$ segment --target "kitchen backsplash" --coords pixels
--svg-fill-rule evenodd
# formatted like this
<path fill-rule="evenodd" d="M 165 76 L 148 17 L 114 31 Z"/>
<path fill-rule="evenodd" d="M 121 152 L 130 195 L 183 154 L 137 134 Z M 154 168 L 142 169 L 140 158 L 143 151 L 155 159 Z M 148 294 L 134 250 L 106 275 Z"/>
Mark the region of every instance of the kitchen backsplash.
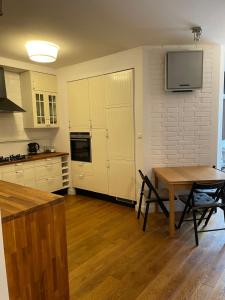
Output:
<path fill-rule="evenodd" d="M 56 134 L 57 130 L 51 129 L 24 129 L 23 122 L 23 113 L 0 113 L 0 156 L 3 155 L 15 154 L 19 153 L 23 154 L 27 153 L 27 144 L 31 141 L 38 142 L 41 146 L 48 145 L 54 145 L 54 138 Z M 18 73 L 10 72 L 5 72 L 6 86 L 7 94 L 8 98 L 17 104 L 22 106 L 21 92 L 20 85 L 20 76 Z"/>

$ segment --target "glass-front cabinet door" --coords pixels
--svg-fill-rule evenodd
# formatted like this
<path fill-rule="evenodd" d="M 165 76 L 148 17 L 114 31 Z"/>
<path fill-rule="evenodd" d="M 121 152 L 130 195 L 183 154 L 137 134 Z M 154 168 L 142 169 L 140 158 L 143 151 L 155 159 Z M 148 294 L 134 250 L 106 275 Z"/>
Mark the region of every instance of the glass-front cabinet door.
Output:
<path fill-rule="evenodd" d="M 35 119 L 36 127 L 48 128 L 51 127 L 58 127 L 57 106 L 56 98 L 56 94 L 54 93 L 40 92 L 35 92 L 34 96 L 35 102 Z"/>
<path fill-rule="evenodd" d="M 49 121 L 48 119 L 50 126 L 52 126 L 53 127 L 58 125 L 57 112 L 57 111 L 56 94 L 49 94 L 47 95 L 48 99 L 48 107 L 49 117 Z"/>
<path fill-rule="evenodd" d="M 40 93 L 39 92 L 35 93 L 35 98 L 36 116 L 36 122 L 38 127 L 43 127 L 46 123 L 46 115 L 45 100 L 44 93 Z"/>

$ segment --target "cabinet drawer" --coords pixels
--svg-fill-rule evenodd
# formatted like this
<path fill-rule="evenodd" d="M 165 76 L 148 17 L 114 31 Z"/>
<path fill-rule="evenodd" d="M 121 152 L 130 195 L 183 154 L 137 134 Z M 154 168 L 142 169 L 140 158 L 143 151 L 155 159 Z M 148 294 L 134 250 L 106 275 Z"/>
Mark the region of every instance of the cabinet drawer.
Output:
<path fill-rule="evenodd" d="M 60 163 L 56 163 L 54 164 L 46 164 L 41 166 L 37 166 L 35 169 L 36 177 L 37 181 L 39 179 L 55 177 L 57 176 L 61 176 L 62 171 Z"/>
<path fill-rule="evenodd" d="M 93 188 L 93 176 L 89 175 L 77 174 L 73 174 L 72 176 L 73 186 L 79 188 L 87 190 L 92 190 Z"/>
<path fill-rule="evenodd" d="M 77 174 L 89 175 L 93 175 L 93 164 L 91 163 L 80 162 L 76 162 L 72 161 L 72 173 Z"/>
<path fill-rule="evenodd" d="M 45 165 L 49 165 L 52 164 L 61 163 L 61 157 L 51 157 L 53 158 L 48 158 L 35 161 L 35 165 L 36 167 Z"/>
<path fill-rule="evenodd" d="M 24 177 L 23 170 L 19 170 L 21 171 L 8 172 L 4 172 L 2 175 L 2 180 L 13 183 L 21 185 L 24 185 Z"/>

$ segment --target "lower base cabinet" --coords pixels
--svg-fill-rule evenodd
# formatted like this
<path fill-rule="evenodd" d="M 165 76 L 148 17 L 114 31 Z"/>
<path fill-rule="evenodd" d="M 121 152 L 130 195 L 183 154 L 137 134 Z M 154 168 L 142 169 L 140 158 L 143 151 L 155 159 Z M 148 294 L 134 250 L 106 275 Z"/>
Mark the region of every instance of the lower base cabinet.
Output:
<path fill-rule="evenodd" d="M 69 180 L 68 159 L 67 155 L 62 157 L 55 157 L 43 159 L 32 161 L 18 163 L 2 166 L 0 166 L 0 180 L 2 180 L 13 183 L 29 187 L 36 188 L 43 191 L 49 192 L 53 192 L 69 186 Z"/>

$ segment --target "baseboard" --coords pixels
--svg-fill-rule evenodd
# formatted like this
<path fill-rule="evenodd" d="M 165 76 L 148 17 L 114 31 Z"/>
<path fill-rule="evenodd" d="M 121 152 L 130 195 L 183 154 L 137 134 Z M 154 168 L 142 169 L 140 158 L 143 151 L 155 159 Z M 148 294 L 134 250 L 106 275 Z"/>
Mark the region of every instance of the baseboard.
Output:
<path fill-rule="evenodd" d="M 133 201 L 125 199 L 119 198 L 112 196 L 100 193 L 98 193 L 91 191 L 80 189 L 76 188 L 76 194 L 79 195 L 84 195 L 89 197 L 96 198 L 100 200 L 111 202 L 120 205 L 135 208 L 136 202 L 137 201 Z"/>

